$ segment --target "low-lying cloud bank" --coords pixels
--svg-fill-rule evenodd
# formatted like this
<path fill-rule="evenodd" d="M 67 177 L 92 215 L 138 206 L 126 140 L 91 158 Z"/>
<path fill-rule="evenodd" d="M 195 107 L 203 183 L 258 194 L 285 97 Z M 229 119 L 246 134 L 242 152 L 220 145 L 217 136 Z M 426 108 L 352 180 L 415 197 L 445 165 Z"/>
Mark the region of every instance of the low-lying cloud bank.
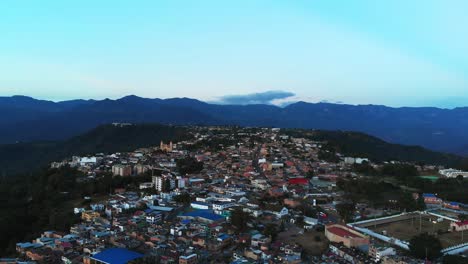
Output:
<path fill-rule="evenodd" d="M 241 105 L 256 104 L 271 104 L 277 100 L 284 99 L 295 96 L 295 94 L 291 92 L 285 91 L 265 91 L 267 92 L 256 93 L 241 95 L 228 95 L 220 97 L 220 98 L 212 103 L 223 104 Z"/>

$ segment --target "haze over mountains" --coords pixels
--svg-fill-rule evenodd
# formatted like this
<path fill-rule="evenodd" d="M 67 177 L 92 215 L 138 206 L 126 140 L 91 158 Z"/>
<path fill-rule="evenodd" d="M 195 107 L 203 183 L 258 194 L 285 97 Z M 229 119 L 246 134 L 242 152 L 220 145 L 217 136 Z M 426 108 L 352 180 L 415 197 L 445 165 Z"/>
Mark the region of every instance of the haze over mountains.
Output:
<path fill-rule="evenodd" d="M 268 126 L 277 127 L 359 131 L 378 137 L 389 142 L 410 145 L 419 145 L 433 150 L 465 155 L 468 153 L 468 108 L 443 109 L 430 107 L 411 107 L 396 108 L 374 105 L 350 105 L 342 104 L 297 102 L 284 107 L 269 105 L 220 105 L 206 103 L 198 100 L 185 98 L 159 99 L 150 99 L 133 96 L 128 96 L 115 100 L 77 100 L 58 102 L 39 100 L 23 96 L 0 97 L 0 144 L 20 142 L 51 140 L 63 140 L 83 133 L 99 125 L 114 122 L 123 122 L 140 123 L 155 122 L 167 124 L 188 125 L 192 124 L 215 125 Z"/>

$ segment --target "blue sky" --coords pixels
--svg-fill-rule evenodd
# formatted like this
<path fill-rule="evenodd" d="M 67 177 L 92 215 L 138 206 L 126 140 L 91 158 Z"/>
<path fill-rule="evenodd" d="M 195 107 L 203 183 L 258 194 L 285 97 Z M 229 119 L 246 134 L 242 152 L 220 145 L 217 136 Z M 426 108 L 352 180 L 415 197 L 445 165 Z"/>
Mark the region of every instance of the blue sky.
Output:
<path fill-rule="evenodd" d="M 343 102 L 354 104 L 383 104 L 393 106 L 437 106 L 441 107 L 468 106 L 468 17 L 464 13 L 468 8 L 467 1 L 389 1 L 275 1 L 247 0 L 225 1 L 180 1 L 176 0 L 144 1 L 91 0 L 71 1 L 25 1 L 6 0 L 0 2 L 0 95 L 22 94 L 44 99 L 59 100 L 78 98 L 116 98 L 130 94 L 146 97 L 190 97 L 208 101 L 222 101 L 230 95 L 260 94 L 267 91 L 283 91 L 294 95 L 287 98 L 279 97 L 274 103 L 280 104 L 295 100 Z"/>

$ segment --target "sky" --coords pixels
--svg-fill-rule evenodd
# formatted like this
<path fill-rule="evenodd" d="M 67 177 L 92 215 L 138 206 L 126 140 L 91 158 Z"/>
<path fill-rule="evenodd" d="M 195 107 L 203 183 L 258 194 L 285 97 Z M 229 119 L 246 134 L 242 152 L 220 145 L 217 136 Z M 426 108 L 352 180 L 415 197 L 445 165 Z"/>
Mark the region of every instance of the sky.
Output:
<path fill-rule="evenodd" d="M 224 1 L 134 0 L 130 1 L 108 0 L 53 1 L 49 0 L 0 0 L 0 96 L 23 95 L 52 100 L 117 98 L 131 94 L 152 98 L 188 97 L 212 102 L 227 103 L 272 103 L 280 105 L 299 100 L 314 102 L 324 101 L 354 104 L 382 104 L 392 106 L 433 106 L 449 108 L 468 105 L 468 30 L 467 1 L 395 0 L 344 1 L 338 0 L 317 1 L 249 0 Z"/>

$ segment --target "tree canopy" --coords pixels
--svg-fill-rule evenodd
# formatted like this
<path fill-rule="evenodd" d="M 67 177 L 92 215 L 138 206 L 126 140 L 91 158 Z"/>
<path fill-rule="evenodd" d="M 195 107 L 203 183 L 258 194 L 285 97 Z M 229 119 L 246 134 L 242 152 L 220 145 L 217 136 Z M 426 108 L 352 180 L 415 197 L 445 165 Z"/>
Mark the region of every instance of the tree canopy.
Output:
<path fill-rule="evenodd" d="M 411 255 L 417 258 L 424 259 L 433 260 L 441 256 L 442 245 L 439 239 L 434 236 L 425 233 L 413 237 L 410 241 L 410 245 L 409 246 Z"/>

